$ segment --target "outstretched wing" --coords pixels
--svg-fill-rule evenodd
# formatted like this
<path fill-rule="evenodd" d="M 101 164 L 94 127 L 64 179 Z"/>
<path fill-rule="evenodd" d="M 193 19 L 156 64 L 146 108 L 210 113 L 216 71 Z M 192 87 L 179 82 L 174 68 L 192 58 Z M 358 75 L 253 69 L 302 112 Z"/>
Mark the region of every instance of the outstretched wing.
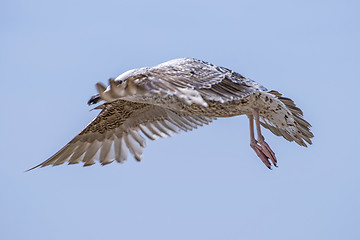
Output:
<path fill-rule="evenodd" d="M 93 165 L 97 159 L 103 165 L 108 164 L 114 161 L 121 162 L 126 160 L 129 152 L 133 155 L 136 160 L 140 161 L 146 143 L 141 134 L 142 133 L 152 140 L 162 137 L 170 136 L 182 130 L 187 131 L 210 123 L 214 118 L 190 115 L 179 113 L 157 106 L 145 104 L 128 102 L 120 100 L 98 106 L 103 109 L 98 116 L 73 139 L 54 155 L 42 163 L 30 169 L 52 165 L 59 165 L 64 163 L 75 164 L 83 162 L 85 166 Z"/>
<path fill-rule="evenodd" d="M 266 90 L 265 88 L 253 81 L 241 75 L 226 68 L 220 67 L 203 61 L 187 58 L 182 59 L 177 59 L 149 68 L 142 68 L 129 71 L 121 75 L 114 80 L 110 80 L 110 86 L 106 88 L 100 84 L 97 85 L 101 98 L 107 101 L 112 101 L 118 99 L 126 99 L 137 95 L 144 96 L 142 95 L 159 96 L 175 96 L 188 104 L 199 104 L 207 107 L 206 100 L 224 102 L 235 100 L 239 100 L 258 90 Z"/>

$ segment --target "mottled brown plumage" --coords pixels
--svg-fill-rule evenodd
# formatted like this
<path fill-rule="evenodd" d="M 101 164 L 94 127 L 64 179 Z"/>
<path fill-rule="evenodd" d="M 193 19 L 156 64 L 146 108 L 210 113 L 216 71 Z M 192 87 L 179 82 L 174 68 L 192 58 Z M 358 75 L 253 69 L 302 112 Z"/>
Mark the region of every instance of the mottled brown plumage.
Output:
<path fill-rule="evenodd" d="M 58 152 L 49 159 L 33 168 L 51 165 L 59 165 L 67 162 L 71 164 L 82 162 L 87 166 L 94 164 L 97 159 L 104 165 L 115 161 L 122 162 L 126 160 L 129 151 L 139 162 L 145 146 L 143 135 L 154 141 L 157 137 L 165 137 L 181 131 L 187 131 L 209 123 L 213 120 L 220 117 L 229 117 L 246 114 L 249 118 L 250 130 L 250 145 L 267 167 L 271 168 L 271 163 L 276 166 L 277 162 L 274 152 L 269 147 L 261 133 L 260 124 L 278 136 L 282 136 L 289 141 L 294 141 L 303 147 L 311 143 L 313 135 L 310 131 L 310 124 L 302 118 L 303 113 L 294 103 L 291 99 L 284 97 L 276 91 L 269 91 L 264 87 L 253 81 L 231 70 L 198 60 L 184 58 L 186 59 L 177 59 L 149 68 L 143 68 L 131 70 L 114 79 L 110 79 L 108 88 L 98 83 L 97 86 L 99 93 L 89 100 L 90 105 L 105 99 L 105 102 L 96 109 L 102 109 L 100 113 L 85 129 Z M 258 137 L 256 141 L 253 122 L 254 120 Z"/>

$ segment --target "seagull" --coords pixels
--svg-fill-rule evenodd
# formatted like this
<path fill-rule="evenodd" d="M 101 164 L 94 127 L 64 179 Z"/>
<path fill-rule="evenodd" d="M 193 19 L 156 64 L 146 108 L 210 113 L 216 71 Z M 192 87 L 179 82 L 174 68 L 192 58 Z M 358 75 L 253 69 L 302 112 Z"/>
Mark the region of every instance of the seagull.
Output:
<path fill-rule="evenodd" d="M 303 119 L 303 113 L 291 99 L 282 96 L 278 91 L 270 90 L 250 79 L 232 70 L 203 61 L 191 58 L 176 59 L 151 67 L 147 67 L 130 70 L 113 79 L 109 79 L 109 86 L 105 87 L 101 82 L 96 84 L 98 93 L 90 98 L 88 105 L 104 102 L 94 108 L 102 111 L 82 131 L 60 150 L 47 160 L 28 170 L 51 165 L 55 166 L 66 163 L 75 164 L 82 162 L 86 166 L 94 165 L 97 160 L 103 165 L 116 161 L 121 163 L 127 160 L 129 153 L 140 162 L 146 142 L 144 137 L 154 140 L 160 137 L 168 137 L 183 131 L 188 131 L 207 124 L 218 118 L 246 115 L 249 119 L 250 137 L 250 146 L 267 168 L 277 167 L 277 159 L 274 152 L 266 142 L 261 130 L 261 126 L 268 129 L 274 134 L 305 147 L 312 144 L 311 140 L 314 136 L 310 130 L 311 125 Z"/>

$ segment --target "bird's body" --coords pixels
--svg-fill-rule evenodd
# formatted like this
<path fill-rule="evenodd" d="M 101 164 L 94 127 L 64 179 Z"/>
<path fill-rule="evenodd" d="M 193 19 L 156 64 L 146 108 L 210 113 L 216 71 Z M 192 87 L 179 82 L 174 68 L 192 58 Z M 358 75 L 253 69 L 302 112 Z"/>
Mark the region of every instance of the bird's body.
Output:
<path fill-rule="evenodd" d="M 276 166 L 276 156 L 265 142 L 260 131 L 260 124 L 279 136 L 282 136 L 289 141 L 294 141 L 303 146 L 311 143 L 312 134 L 309 129 L 311 125 L 302 118 L 302 111 L 296 107 L 293 101 L 284 97 L 276 91 L 269 91 L 263 86 L 228 69 L 195 59 L 183 58 L 169 61 L 153 67 L 136 69 L 128 71 L 114 79 L 110 79 L 109 88 L 97 83 L 99 93 L 90 99 L 89 104 L 94 104 L 101 100 L 106 100 L 104 104 L 98 106 L 102 111 L 85 129 L 57 153 L 46 161 L 35 167 L 51 165 L 57 165 L 67 162 L 71 164 L 83 162 L 85 166 L 94 164 L 97 158 L 102 164 L 108 164 L 115 160 L 121 162 L 126 161 L 128 151 L 139 161 L 146 142 L 141 133 L 153 140 L 159 137 L 169 136 L 182 130 L 186 131 L 209 123 L 216 118 L 246 115 L 250 118 L 250 130 L 251 146 L 264 163 L 270 168 L 271 166 L 269 159 Z M 257 129 L 258 141 L 254 137 L 254 117 Z"/>

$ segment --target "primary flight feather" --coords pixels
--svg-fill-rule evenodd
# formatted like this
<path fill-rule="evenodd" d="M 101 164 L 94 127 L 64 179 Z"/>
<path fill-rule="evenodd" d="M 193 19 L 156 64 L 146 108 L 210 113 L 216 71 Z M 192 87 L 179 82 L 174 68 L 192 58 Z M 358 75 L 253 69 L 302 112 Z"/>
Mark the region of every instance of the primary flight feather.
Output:
<path fill-rule="evenodd" d="M 73 139 L 54 155 L 42 163 L 30 169 L 52 165 L 59 165 L 64 163 L 73 164 L 83 162 L 85 166 L 93 165 L 97 159 L 103 165 L 116 161 L 121 162 L 126 161 L 129 151 L 139 162 L 146 143 L 144 137 L 154 140 L 160 137 L 166 137 L 182 131 L 187 131 L 208 124 L 217 118 L 241 115 L 247 115 L 249 119 L 250 135 L 250 145 L 265 165 L 270 169 L 272 165 L 277 166 L 277 159 L 261 133 L 261 126 L 265 127 L 278 136 L 282 136 L 289 141 L 294 141 L 304 147 L 311 143 L 313 135 L 310 131 L 311 125 L 303 119 L 303 113 L 294 103 L 291 99 L 284 97 L 277 91 L 269 91 L 259 84 L 233 71 L 196 59 L 182 58 L 169 61 L 153 67 L 148 67 L 131 70 L 122 74 L 115 79 L 110 79 L 108 88 L 97 82 L 98 93 L 89 100 L 88 105 L 106 101 L 95 109 L 101 109 L 101 113 Z M 255 128 L 257 136 L 255 139 Z"/>

